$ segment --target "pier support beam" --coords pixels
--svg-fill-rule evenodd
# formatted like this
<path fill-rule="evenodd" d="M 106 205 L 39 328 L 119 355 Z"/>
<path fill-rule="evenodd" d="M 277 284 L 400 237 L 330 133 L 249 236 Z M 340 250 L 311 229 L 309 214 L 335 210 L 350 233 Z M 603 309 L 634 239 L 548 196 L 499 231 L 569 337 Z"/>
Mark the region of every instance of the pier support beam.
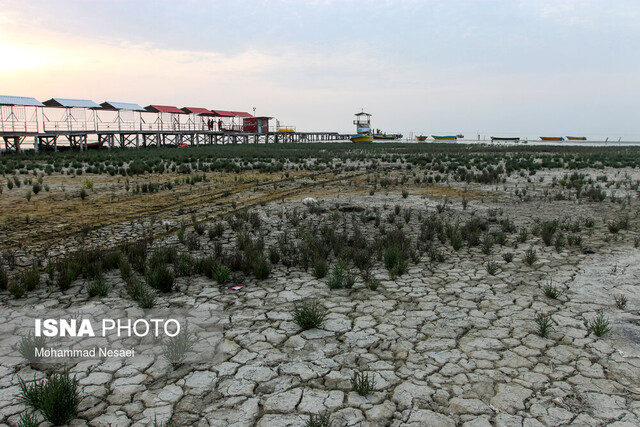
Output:
<path fill-rule="evenodd" d="M 5 136 L 3 137 L 5 144 L 5 150 L 8 151 L 16 151 L 18 154 L 21 150 L 21 144 L 25 137 L 21 136 Z"/>

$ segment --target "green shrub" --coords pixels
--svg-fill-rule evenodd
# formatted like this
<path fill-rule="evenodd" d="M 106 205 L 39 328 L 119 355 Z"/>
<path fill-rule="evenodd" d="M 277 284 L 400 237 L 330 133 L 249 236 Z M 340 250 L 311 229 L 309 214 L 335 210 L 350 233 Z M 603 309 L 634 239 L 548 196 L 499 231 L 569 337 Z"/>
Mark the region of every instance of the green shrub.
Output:
<path fill-rule="evenodd" d="M 558 226 L 558 222 L 556 219 L 551 221 L 546 221 L 542 222 L 540 230 L 541 237 L 546 246 L 550 246 L 552 244 L 553 238 Z"/>
<path fill-rule="evenodd" d="M 102 276 L 103 272 L 102 266 L 102 262 L 99 260 L 89 262 L 85 263 L 82 267 L 82 274 L 86 280 L 91 280 L 96 279 Z"/>
<path fill-rule="evenodd" d="M 73 260 L 67 260 L 58 265 L 58 269 L 59 273 L 57 283 L 60 290 L 64 291 L 68 289 L 73 282 L 78 276 L 81 270 L 81 266 Z"/>
<path fill-rule="evenodd" d="M 112 270 L 118 268 L 120 264 L 122 258 L 120 250 L 116 249 L 112 250 L 106 251 L 102 253 L 102 269 L 106 271 Z"/>
<path fill-rule="evenodd" d="M 323 322 L 326 316 L 326 312 L 315 300 L 302 302 L 300 305 L 296 304 L 293 313 L 293 321 L 304 330 L 318 328 Z"/>
<path fill-rule="evenodd" d="M 353 277 L 348 270 L 347 266 L 347 262 L 343 260 L 339 260 L 333 268 L 327 280 L 327 284 L 330 289 L 336 289 L 345 288 L 353 286 Z"/>
<path fill-rule="evenodd" d="M 454 231 L 451 235 L 450 239 L 451 243 L 452 246 L 455 251 L 457 251 L 462 248 L 464 242 L 462 236 L 462 234 L 458 231 Z"/>
<path fill-rule="evenodd" d="M 259 280 L 263 280 L 268 278 L 270 273 L 270 266 L 268 262 L 264 256 L 260 256 L 253 261 L 252 268 L 254 276 Z"/>
<path fill-rule="evenodd" d="M 89 283 L 88 283 L 86 287 L 87 293 L 89 297 L 102 296 L 106 296 L 109 290 L 109 286 L 106 282 L 104 278 L 101 277 Z"/>
<path fill-rule="evenodd" d="M 30 363 L 36 363 L 40 361 L 40 357 L 37 356 L 35 352 L 36 348 L 42 348 L 46 345 L 45 336 L 35 337 L 31 331 L 27 335 L 22 337 L 18 348 L 21 355 Z"/>
<path fill-rule="evenodd" d="M 175 279 L 173 274 L 166 264 L 160 264 L 152 267 L 150 272 L 146 276 L 146 281 L 149 286 L 162 292 L 171 292 L 173 288 Z"/>
<path fill-rule="evenodd" d="M 144 274 L 146 269 L 147 247 L 148 242 L 143 239 L 135 242 L 130 242 L 125 244 L 122 248 L 123 252 L 127 255 L 127 258 L 132 268 L 139 272 L 139 273 Z"/>
<path fill-rule="evenodd" d="M 189 233 L 187 237 L 186 238 L 185 237 L 183 242 L 187 249 L 191 251 L 195 251 L 199 249 L 200 249 L 200 242 L 199 237 L 197 233 Z"/>
<path fill-rule="evenodd" d="M 552 281 L 549 280 L 543 287 L 543 291 L 545 296 L 549 298 L 556 299 L 563 293 L 554 285 Z"/>
<path fill-rule="evenodd" d="M 18 379 L 20 391 L 19 401 L 31 409 L 40 411 L 44 419 L 56 426 L 65 425 L 77 415 L 77 411 L 80 400 L 80 394 L 78 384 L 76 379 L 69 376 L 68 370 L 62 373 L 55 373 L 40 381 L 34 381 L 28 385 L 19 377 Z"/>
<path fill-rule="evenodd" d="M 186 254 L 180 254 L 174 262 L 174 269 L 177 276 L 181 277 L 190 276 L 194 273 L 195 269 L 195 261 L 190 255 Z"/>
<path fill-rule="evenodd" d="M 21 281 L 26 291 L 31 291 L 35 289 L 39 283 L 40 278 L 40 274 L 38 266 L 34 264 L 30 270 L 24 271 L 21 277 Z"/>
<path fill-rule="evenodd" d="M 188 330 L 188 322 L 176 336 L 168 337 L 163 344 L 163 355 L 171 365 L 175 368 L 183 363 L 188 353 L 192 348 L 195 342 L 195 336 Z"/>
<path fill-rule="evenodd" d="M 524 259 L 525 263 L 526 263 L 531 266 L 534 264 L 537 259 L 537 254 L 535 249 L 531 248 L 530 248 L 525 252 Z"/>
<path fill-rule="evenodd" d="M 268 251 L 268 253 L 269 259 L 272 264 L 277 264 L 280 260 L 280 254 L 277 248 L 275 247 L 270 247 Z"/>
<path fill-rule="evenodd" d="M 0 266 L 0 290 L 4 290 L 7 289 L 9 282 L 8 274 L 5 269 L 1 264 Z"/>
<path fill-rule="evenodd" d="M 119 269 L 121 277 L 124 281 L 128 281 L 132 274 L 130 262 L 125 258 L 122 258 L 119 263 Z"/>
<path fill-rule="evenodd" d="M 508 252 L 508 253 L 503 254 L 503 258 L 506 263 L 510 263 L 512 262 L 514 258 L 514 254 L 512 252 Z"/>
<path fill-rule="evenodd" d="M 219 262 L 217 262 L 211 269 L 211 278 L 215 280 L 219 285 L 223 285 L 229 282 L 231 273 L 230 269 L 225 265 Z"/>
<path fill-rule="evenodd" d="M 208 231 L 208 236 L 211 241 L 215 238 L 217 238 L 222 237 L 222 236 L 224 232 L 224 227 L 223 223 L 219 222 L 216 222 Z"/>
<path fill-rule="evenodd" d="M 481 242 L 481 248 L 483 253 L 487 255 L 491 254 L 492 249 L 494 244 L 494 240 L 492 236 L 487 233 L 483 237 L 482 241 Z"/>
<path fill-rule="evenodd" d="M 323 257 L 321 258 L 316 258 L 313 263 L 313 275 L 318 279 L 325 278 L 328 272 L 328 264 L 325 258 Z"/>
<path fill-rule="evenodd" d="M 149 259 L 148 265 L 152 268 L 159 265 L 165 264 L 174 263 L 178 257 L 178 253 L 176 247 L 162 247 L 154 250 Z"/>
<path fill-rule="evenodd" d="M 384 250 L 383 257 L 385 266 L 389 271 L 392 278 L 399 276 L 407 272 L 408 266 L 408 261 L 403 247 L 399 244 L 395 244 L 388 247 Z"/>
<path fill-rule="evenodd" d="M 380 284 L 380 281 L 372 277 L 366 281 L 366 282 L 367 287 L 371 290 L 375 292 L 378 288 Z"/>
<path fill-rule="evenodd" d="M 499 267 L 496 261 L 492 259 L 492 260 L 487 261 L 486 267 L 487 271 L 490 275 L 495 275 L 499 269 Z"/>
<path fill-rule="evenodd" d="M 22 283 L 16 282 L 10 282 L 8 286 L 8 289 L 11 294 L 14 298 L 18 299 L 22 297 L 26 294 L 26 288 Z"/>

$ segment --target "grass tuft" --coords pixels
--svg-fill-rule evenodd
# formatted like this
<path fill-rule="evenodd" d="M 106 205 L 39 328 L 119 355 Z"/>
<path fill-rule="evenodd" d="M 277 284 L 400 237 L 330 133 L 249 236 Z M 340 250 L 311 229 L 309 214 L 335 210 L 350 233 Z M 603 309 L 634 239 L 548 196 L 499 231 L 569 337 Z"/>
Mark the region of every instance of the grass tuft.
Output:
<path fill-rule="evenodd" d="M 18 347 L 20 354 L 31 364 L 36 363 L 40 361 L 40 357 L 37 356 L 35 350 L 38 348 L 42 348 L 46 345 L 45 336 L 35 337 L 31 331 L 27 335 L 22 337 Z"/>
<path fill-rule="evenodd" d="M 176 336 L 170 337 L 163 343 L 163 355 L 175 369 L 183 363 L 188 353 L 192 348 L 195 342 L 195 339 L 193 335 L 188 329 L 188 322 Z"/>
<path fill-rule="evenodd" d="M 353 390 L 362 396 L 366 396 L 370 394 L 374 391 L 375 387 L 375 380 L 373 376 L 368 373 L 364 373 L 357 371 L 359 372 L 355 372 L 351 380 Z"/>
<path fill-rule="evenodd" d="M 147 284 L 153 288 L 166 293 L 171 292 L 173 288 L 175 279 L 173 274 L 166 264 L 160 264 L 153 267 L 146 277 Z"/>
<path fill-rule="evenodd" d="M 28 385 L 20 378 L 18 378 L 20 393 L 18 400 L 26 406 L 34 410 L 39 410 L 45 420 L 57 426 L 66 424 L 76 416 L 78 407 L 80 400 L 80 394 L 78 384 L 76 378 L 70 376 L 68 370 L 61 373 L 55 373 L 40 381 L 34 381 Z"/>
<path fill-rule="evenodd" d="M 550 315 L 544 315 L 540 313 L 536 317 L 536 321 L 538 328 L 537 332 L 540 337 L 547 338 L 552 328 L 552 321 Z"/>
<path fill-rule="evenodd" d="M 300 305 L 296 304 L 293 313 L 294 322 L 304 330 L 318 328 L 324 320 L 326 316 L 326 311 L 318 304 L 316 300 L 302 302 Z"/>
<path fill-rule="evenodd" d="M 525 252 L 524 259 L 525 263 L 531 266 L 534 264 L 537 259 L 537 254 L 535 249 L 531 248 L 530 248 Z"/>
<path fill-rule="evenodd" d="M 499 268 L 498 263 L 494 260 L 492 259 L 487 262 L 486 267 L 487 271 L 490 275 L 494 275 L 498 272 Z"/>
<path fill-rule="evenodd" d="M 20 418 L 17 425 L 19 427 L 37 427 L 39 424 L 38 419 L 35 415 L 34 413 L 23 413 L 20 417 Z"/>
<path fill-rule="evenodd" d="M 614 297 L 615 299 L 616 306 L 620 309 L 623 310 L 626 308 L 628 301 L 627 297 L 624 295 L 621 294 Z"/>
<path fill-rule="evenodd" d="M 549 298 L 556 299 L 562 294 L 562 291 L 555 286 L 551 280 L 548 280 L 546 284 L 543 287 L 543 292 L 545 296 Z"/>
<path fill-rule="evenodd" d="M 109 290 L 109 286 L 106 282 L 104 278 L 100 277 L 98 279 L 87 284 L 86 289 L 89 297 L 102 296 L 106 296 Z"/>
<path fill-rule="evenodd" d="M 594 318 L 588 322 L 588 328 L 591 333 L 598 337 L 601 337 L 607 334 L 611 330 L 609 326 L 609 317 L 605 318 L 603 310 L 599 310 L 595 318 Z"/>
<path fill-rule="evenodd" d="M 306 427 L 332 427 L 332 423 L 329 415 L 309 415 L 309 420 L 306 421 L 305 426 Z"/>

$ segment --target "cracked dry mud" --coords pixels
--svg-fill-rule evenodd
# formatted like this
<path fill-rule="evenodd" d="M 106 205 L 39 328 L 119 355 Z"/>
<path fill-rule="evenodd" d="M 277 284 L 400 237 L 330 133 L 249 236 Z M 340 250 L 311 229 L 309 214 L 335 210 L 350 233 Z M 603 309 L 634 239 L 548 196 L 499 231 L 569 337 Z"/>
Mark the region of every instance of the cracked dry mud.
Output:
<path fill-rule="evenodd" d="M 512 193 L 490 186 L 470 186 L 478 195 L 463 212 L 459 199 L 451 199 L 444 215 L 468 219 L 472 214 L 486 219 L 494 209 L 519 226 L 531 226 L 533 218 L 594 217 L 597 221 L 592 231 L 583 230 L 584 244 L 593 247 L 596 254 L 585 254 L 577 247 L 545 247 L 537 236 L 515 246 L 515 234 L 486 256 L 479 247 L 452 250 L 448 245 L 444 262 L 434 264 L 425 253 L 417 263 L 410 262 L 408 272 L 393 280 L 380 261 L 371 273 L 382 282 L 376 291 L 368 290 L 359 278 L 352 289 L 330 290 L 324 281 L 297 267 L 274 266 L 269 278 L 258 282 L 251 276 L 241 280 L 245 288 L 236 292 L 202 276 L 178 279 L 178 291 L 159 298 L 159 305 L 197 306 L 210 303 L 223 313 L 223 359 L 215 363 L 188 364 L 173 370 L 164 359 L 78 363 L 70 369 L 78 378 L 83 396 L 78 417 L 70 426 L 143 426 L 170 419 L 178 425 L 215 426 L 303 426 L 311 414 L 330 414 L 334 426 L 556 426 L 560 425 L 629 427 L 640 425 L 640 262 L 640 249 L 634 248 L 635 227 L 613 239 L 602 218 L 614 218 L 618 205 L 559 201 L 518 202 Z M 331 197 L 331 187 L 298 195 L 315 195 L 328 210 L 307 217 L 319 224 L 344 205 L 372 212 L 377 206 L 386 217 L 396 203 L 413 209 L 413 219 L 405 228 L 416 237 L 419 211 L 433 214 L 441 200 L 428 191 L 414 191 L 404 200 L 397 188 L 368 197 L 358 186 L 334 183 L 343 194 Z M 2 295 L 1 333 L 11 333 L 11 310 L 27 305 L 39 310 L 70 306 L 87 300 L 82 279 L 64 293 L 42 289 L 18 301 Z M 0 365 L 0 422 L 14 426 L 25 407 L 17 401 L 17 378 L 41 378 L 44 374 L 16 360 Z M 276 213 L 305 208 L 298 198 L 256 206 L 266 230 L 265 242 L 270 245 L 280 233 L 294 232 Z M 329 314 L 320 328 L 303 331 L 292 320 L 293 305 L 311 298 L 316 298 Z M 106 276 L 113 290 L 102 302 L 109 308 L 125 308 L 131 305 L 119 276 L 114 271 Z M 352 391 L 351 378 L 356 370 L 373 374 L 375 391 L 366 398 Z M 600 339 L 589 333 L 587 323 L 601 308 L 610 319 L 612 331 Z M 537 313 L 550 314 L 554 326 L 547 339 L 537 335 L 535 319 Z M 549 279 L 563 291 L 558 299 L 547 298 L 540 289 Z M 531 267 L 523 261 L 527 248 L 536 247 L 538 259 Z M 615 307 L 614 295 L 626 295 L 629 304 L 624 311 Z M 155 241 L 154 246 L 179 245 L 174 235 Z M 495 275 L 487 273 L 486 262 L 494 258 L 500 267 Z M 233 245 L 235 233 L 225 230 L 225 245 Z M 508 264 L 501 259 L 505 252 L 514 252 L 514 260 Z M 204 254 L 208 250 L 206 237 L 201 238 Z M 343 217 L 358 221 L 356 212 Z M 362 229 L 373 230 L 371 220 Z"/>

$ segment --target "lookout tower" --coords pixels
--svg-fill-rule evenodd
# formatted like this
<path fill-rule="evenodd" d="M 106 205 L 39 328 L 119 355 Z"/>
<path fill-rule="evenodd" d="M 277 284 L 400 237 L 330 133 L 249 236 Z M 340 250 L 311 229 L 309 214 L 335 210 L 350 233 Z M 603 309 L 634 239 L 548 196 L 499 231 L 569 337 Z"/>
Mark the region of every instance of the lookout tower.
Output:
<path fill-rule="evenodd" d="M 370 121 L 371 114 L 367 113 L 363 111 L 355 114 L 356 118 L 353 123 L 355 124 L 357 128 L 356 132 L 359 134 L 371 134 Z"/>

